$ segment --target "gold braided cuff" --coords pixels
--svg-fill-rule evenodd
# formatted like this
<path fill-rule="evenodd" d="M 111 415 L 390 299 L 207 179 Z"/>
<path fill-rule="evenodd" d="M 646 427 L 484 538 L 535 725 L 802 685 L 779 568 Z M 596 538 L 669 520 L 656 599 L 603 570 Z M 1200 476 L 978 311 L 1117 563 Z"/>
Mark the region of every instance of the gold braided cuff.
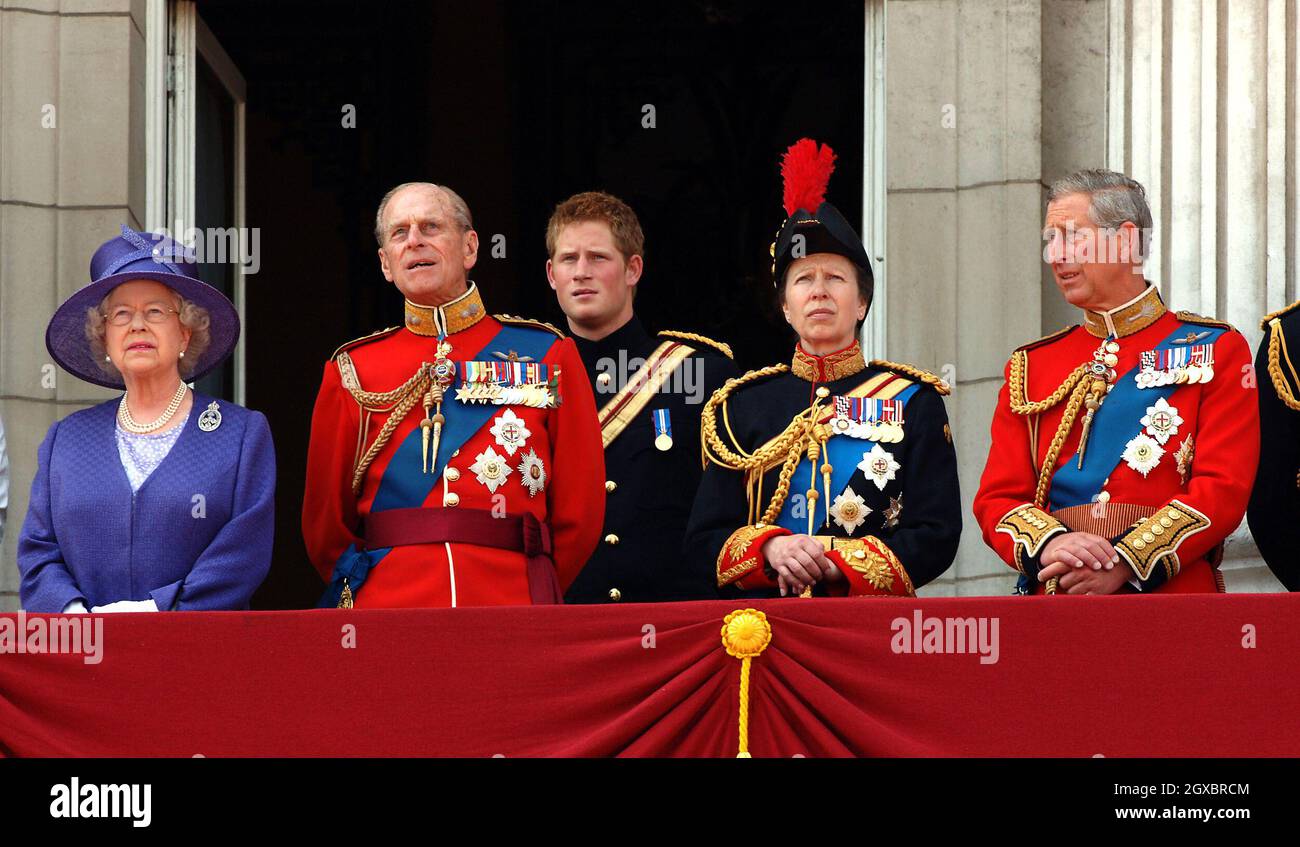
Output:
<path fill-rule="evenodd" d="M 828 558 L 835 562 L 848 581 L 848 595 L 853 596 L 915 596 L 914 586 L 902 563 L 888 546 L 881 540 L 873 537 L 854 539 L 818 537 L 827 549 Z"/>
<path fill-rule="evenodd" d="M 1178 574 L 1180 567 L 1177 549 L 1186 538 L 1209 527 L 1211 523 L 1208 517 L 1174 498 L 1170 503 L 1139 523 L 1115 545 L 1115 550 L 1127 561 L 1141 582 L 1149 581 L 1156 566 L 1163 563 L 1165 580 L 1171 579 Z"/>
<path fill-rule="evenodd" d="M 1024 504 L 1009 511 L 996 525 L 996 531 L 1005 533 L 1011 536 L 1013 543 L 1013 556 L 1016 569 L 1024 574 L 1023 556 L 1035 557 L 1041 554 L 1044 545 L 1052 536 L 1069 531 L 1063 523 L 1032 504 Z"/>
<path fill-rule="evenodd" d="M 762 554 L 762 546 L 771 537 L 791 534 L 789 530 L 779 526 L 759 523 L 751 526 L 743 526 L 733 532 L 724 544 L 717 559 L 717 585 L 721 587 L 732 583 L 740 588 L 750 589 L 762 587 L 776 587 L 777 583 L 764 573 L 765 560 Z M 751 584 L 742 584 L 741 579 L 746 579 Z"/>

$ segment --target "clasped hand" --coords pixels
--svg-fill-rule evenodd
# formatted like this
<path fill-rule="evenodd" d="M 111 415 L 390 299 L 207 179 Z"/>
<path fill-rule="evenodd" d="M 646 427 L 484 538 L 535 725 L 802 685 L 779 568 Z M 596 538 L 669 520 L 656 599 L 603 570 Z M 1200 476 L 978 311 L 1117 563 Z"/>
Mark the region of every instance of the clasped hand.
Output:
<path fill-rule="evenodd" d="M 828 558 L 822 544 L 811 536 L 803 534 L 774 537 L 763 544 L 762 552 L 766 562 L 776 572 L 781 596 L 801 594 L 805 589 L 820 581 L 837 582 L 845 578 L 837 566 Z"/>

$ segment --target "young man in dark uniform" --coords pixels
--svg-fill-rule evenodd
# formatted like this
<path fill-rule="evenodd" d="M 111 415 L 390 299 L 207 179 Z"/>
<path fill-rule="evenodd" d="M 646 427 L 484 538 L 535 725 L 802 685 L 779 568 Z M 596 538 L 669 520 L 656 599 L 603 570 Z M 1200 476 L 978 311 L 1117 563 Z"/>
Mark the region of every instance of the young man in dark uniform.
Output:
<path fill-rule="evenodd" d="M 1300 346 L 1300 300 L 1283 309 L 1267 316 L 1262 321 L 1265 335 L 1256 357 L 1255 367 L 1258 384 L 1260 429 L 1260 460 L 1247 513 L 1250 530 L 1266 563 L 1288 591 L 1300 591 L 1300 433 L 1300 377 L 1289 351 Z"/>
<path fill-rule="evenodd" d="M 682 564 L 682 538 L 701 473 L 699 421 L 701 409 L 715 390 L 736 373 L 728 346 L 696 334 L 663 331 L 652 337 L 633 312 L 633 300 L 643 270 L 644 238 L 637 216 L 622 200 L 602 192 L 584 192 L 569 198 L 556 207 L 547 229 L 547 273 L 595 391 L 607 470 L 605 518 L 598 547 L 564 597 L 570 603 L 635 602 L 705 599 L 716 596 L 712 583 L 694 576 Z"/>

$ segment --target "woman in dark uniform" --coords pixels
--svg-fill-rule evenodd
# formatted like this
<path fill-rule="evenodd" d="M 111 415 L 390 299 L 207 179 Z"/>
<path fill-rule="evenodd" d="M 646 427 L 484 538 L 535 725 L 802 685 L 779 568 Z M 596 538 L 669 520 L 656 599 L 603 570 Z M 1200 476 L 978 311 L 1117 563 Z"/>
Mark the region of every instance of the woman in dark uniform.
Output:
<path fill-rule="evenodd" d="M 835 207 L 823 200 L 834 157 L 830 149 L 805 138 L 790 148 L 783 163 L 787 217 L 773 246 L 773 274 L 782 310 L 798 337 L 791 362 L 750 372 L 717 391 L 702 414 L 702 437 L 707 465 L 692 511 L 684 550 L 698 568 L 711 570 L 724 593 L 746 596 L 908 595 L 949 568 L 959 544 L 961 517 L 956 460 L 941 394 L 949 390 L 940 378 L 910 366 L 864 359 L 857 334 L 872 301 L 873 279 L 862 240 Z"/>

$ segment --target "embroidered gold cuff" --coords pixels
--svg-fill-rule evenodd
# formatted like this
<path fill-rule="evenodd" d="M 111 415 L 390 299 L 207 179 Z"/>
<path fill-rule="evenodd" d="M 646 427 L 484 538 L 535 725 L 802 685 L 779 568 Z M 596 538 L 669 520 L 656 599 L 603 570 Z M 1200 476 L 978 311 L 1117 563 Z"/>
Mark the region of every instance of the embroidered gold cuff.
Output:
<path fill-rule="evenodd" d="M 785 531 L 777 526 L 760 523 L 752 526 L 743 526 L 733 532 L 724 544 L 717 560 L 717 582 L 720 587 L 732 583 L 762 565 L 761 544 L 755 544 L 756 540 L 764 536 Z"/>
<path fill-rule="evenodd" d="M 1068 531 L 1063 523 L 1032 504 L 1024 504 L 1013 509 L 1000 520 L 995 530 L 1010 535 L 1013 541 L 1016 568 L 1023 573 L 1022 554 L 1036 556 L 1040 554 L 1046 541 L 1054 535 Z"/>
<path fill-rule="evenodd" d="M 862 576 L 877 591 L 898 596 L 915 596 L 914 586 L 902 563 L 885 543 L 873 537 L 851 539 L 822 536 L 816 536 L 827 550 L 837 552 L 845 565 Z"/>
<path fill-rule="evenodd" d="M 1171 578 L 1179 572 L 1180 565 L 1177 553 L 1178 547 L 1188 537 L 1209 527 L 1212 523 L 1205 515 L 1175 499 L 1148 518 L 1140 522 L 1115 545 L 1116 549 L 1132 568 L 1141 581 L 1148 581 L 1155 566 L 1163 561 L 1167 578 Z"/>

